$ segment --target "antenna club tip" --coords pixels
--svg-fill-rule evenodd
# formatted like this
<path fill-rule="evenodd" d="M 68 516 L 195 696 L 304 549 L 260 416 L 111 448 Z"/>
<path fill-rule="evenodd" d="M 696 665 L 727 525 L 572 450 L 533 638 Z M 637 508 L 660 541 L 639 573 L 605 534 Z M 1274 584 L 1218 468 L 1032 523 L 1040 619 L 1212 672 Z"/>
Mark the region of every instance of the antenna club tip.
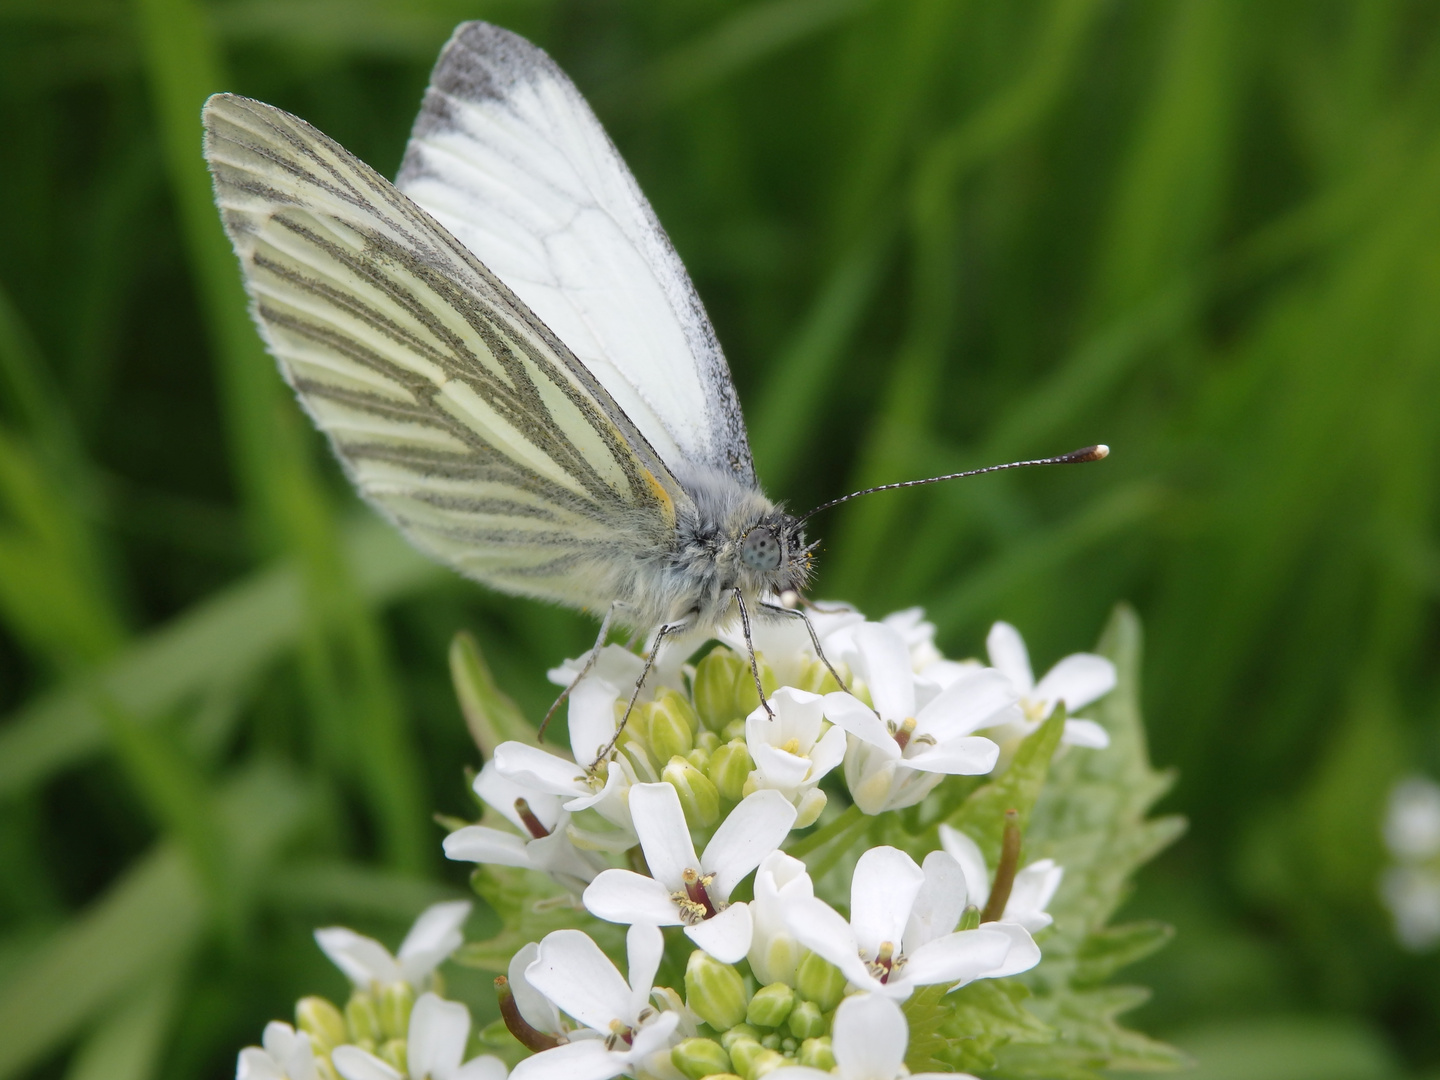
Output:
<path fill-rule="evenodd" d="M 1071 463 L 1084 463 L 1102 460 L 1110 454 L 1110 448 L 1104 444 L 1098 444 L 1092 446 L 1084 447 L 1064 456 L 1063 461 Z"/>
<path fill-rule="evenodd" d="M 1105 444 L 1098 444 L 1093 449 L 1093 456 L 1095 460 L 1100 460 L 1109 456 L 1110 452 L 1109 446 Z"/>

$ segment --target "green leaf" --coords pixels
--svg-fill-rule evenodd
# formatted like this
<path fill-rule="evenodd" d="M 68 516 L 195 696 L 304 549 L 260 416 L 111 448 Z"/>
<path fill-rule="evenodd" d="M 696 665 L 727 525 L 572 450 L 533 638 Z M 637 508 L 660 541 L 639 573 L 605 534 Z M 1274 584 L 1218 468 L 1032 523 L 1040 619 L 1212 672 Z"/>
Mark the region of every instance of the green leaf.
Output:
<path fill-rule="evenodd" d="M 1153 921 L 1126 924 L 1094 931 L 1084 939 L 1077 953 L 1076 964 L 1071 980 L 1074 986 L 1102 982 L 1123 967 L 1140 960 L 1161 948 L 1174 937 L 1174 929 L 1167 924 Z"/>
<path fill-rule="evenodd" d="M 157 974 L 151 985 L 130 996 L 88 1036 L 71 1060 L 64 1080 L 148 1080 L 158 1074 L 164 1039 L 173 1021 L 178 989 L 177 972 L 168 971 Z"/>
<path fill-rule="evenodd" d="M 1022 831 L 1026 826 L 1033 808 L 1043 788 L 1064 728 L 1065 714 L 1063 707 L 1057 707 L 1048 720 L 1022 742 L 1010 765 L 998 779 L 974 791 L 950 818 L 950 824 L 970 835 L 980 847 L 989 866 L 993 867 L 998 863 L 1006 812 L 1012 809 L 1018 812 Z"/>
<path fill-rule="evenodd" d="M 948 994 L 946 985 L 923 987 L 903 1006 L 910 1026 L 910 1043 L 905 1064 L 914 1072 L 946 1072 L 988 1068 L 994 1065 L 996 1049 L 1011 1042 L 1029 1043 L 1053 1041 L 1055 1033 L 1022 1005 L 1030 992 L 1018 982 L 1007 980 L 979 980 Z"/>
<path fill-rule="evenodd" d="M 514 701 L 500 690 L 473 634 L 462 630 L 452 640 L 449 652 L 449 663 L 452 682 L 470 734 L 485 759 L 489 759 L 498 743 L 509 740 L 520 741 L 530 745 L 538 745 L 535 726 L 530 724 Z"/>

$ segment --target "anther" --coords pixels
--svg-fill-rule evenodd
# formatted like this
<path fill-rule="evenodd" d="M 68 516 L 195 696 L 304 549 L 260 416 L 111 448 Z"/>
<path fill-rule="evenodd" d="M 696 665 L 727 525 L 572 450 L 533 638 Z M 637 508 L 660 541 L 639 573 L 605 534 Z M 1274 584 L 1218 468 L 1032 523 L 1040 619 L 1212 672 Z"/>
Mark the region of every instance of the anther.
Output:
<path fill-rule="evenodd" d="M 900 727 L 892 735 L 902 751 L 906 748 L 914 733 L 916 726 L 916 721 L 914 717 L 906 719 Z"/>

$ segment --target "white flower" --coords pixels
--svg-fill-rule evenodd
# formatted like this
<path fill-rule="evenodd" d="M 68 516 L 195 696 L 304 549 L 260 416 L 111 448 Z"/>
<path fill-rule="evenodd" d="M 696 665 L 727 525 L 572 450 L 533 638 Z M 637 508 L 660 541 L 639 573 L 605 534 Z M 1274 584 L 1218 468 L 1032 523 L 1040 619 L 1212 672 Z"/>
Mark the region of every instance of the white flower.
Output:
<path fill-rule="evenodd" d="M 802 828 L 814 823 L 825 806 L 826 796 L 817 787 L 820 780 L 843 760 L 847 737 L 843 729 L 832 726 L 822 735 L 824 700 L 821 696 L 786 686 L 778 690 L 768 701 L 774 713 L 773 718 L 759 707 L 746 719 L 746 742 L 749 753 L 756 766 L 747 779 L 745 793 L 763 789 L 776 789 L 797 807 L 798 815 L 793 827 Z"/>
<path fill-rule="evenodd" d="M 265 1028 L 262 1039 L 263 1047 L 248 1047 L 240 1051 L 237 1059 L 236 1080 L 319 1080 L 312 1047 L 307 1034 L 297 1032 L 288 1024 L 272 1020 Z"/>
<path fill-rule="evenodd" d="M 1008 734 L 1024 737 L 1039 727 L 1051 714 L 1057 704 L 1063 701 L 1068 714 L 1072 715 L 1111 691 L 1116 684 L 1116 672 L 1112 661 L 1094 654 L 1076 653 L 1059 660 L 1036 684 L 1025 642 L 1015 627 L 1003 621 L 994 623 L 987 637 L 987 649 L 992 666 L 1009 678 L 1019 696 L 1023 717 Z M 1109 745 L 1108 732 L 1093 720 L 1067 718 L 1062 743 L 1098 749 Z"/>
<path fill-rule="evenodd" d="M 452 860 L 520 867 L 548 873 L 569 890 L 578 893 L 604 867 L 595 857 L 577 849 L 567 831 L 570 815 L 562 809 L 560 796 L 519 784 L 500 773 L 493 760 L 485 764 L 474 783 L 475 794 L 514 825 L 520 835 L 481 825 L 467 826 L 448 835 L 443 844 L 446 856 Z"/>
<path fill-rule="evenodd" d="M 947 774 L 972 775 L 991 771 L 1000 753 L 997 744 L 971 732 L 1019 716 L 1008 681 L 1000 673 L 984 669 L 943 689 L 914 675 L 908 649 L 897 630 L 873 622 L 854 629 L 855 659 L 875 706 L 873 710 L 848 693 L 832 693 L 825 696 L 825 716 L 852 735 L 845 759 L 845 777 L 852 797 L 865 813 L 874 814 L 919 803 Z"/>
<path fill-rule="evenodd" d="M 411 1013 L 405 1046 L 406 1072 L 401 1073 L 388 1063 L 356 1046 L 344 1045 L 335 1048 L 330 1058 L 336 1070 L 344 1080 L 498 1080 L 505 1080 L 507 1070 L 503 1062 L 494 1056 L 483 1055 L 461 1064 L 472 1021 L 467 1009 L 462 1003 L 444 1000 L 432 993 L 424 993 L 415 1003 Z"/>
<path fill-rule="evenodd" d="M 1050 925 L 1054 920 L 1045 910 L 1061 882 L 1065 870 L 1049 858 L 1032 863 L 1017 872 L 1001 920 L 1007 923 L 1017 923 L 1033 934 Z M 988 901 L 991 885 L 990 877 L 983 854 L 973 839 L 943 822 L 938 829 L 943 849 L 957 861 L 964 875 L 969 903 L 983 909 Z"/>
<path fill-rule="evenodd" d="M 766 612 L 751 619 L 751 640 L 756 653 L 770 669 L 780 686 L 803 686 L 811 675 L 819 676 L 814 667 L 819 661 L 810 632 L 799 617 Z M 863 615 L 846 606 L 830 604 L 811 607 L 806 615 L 825 654 L 825 659 L 836 665 L 843 660 L 845 629 L 864 621 Z M 716 631 L 716 636 L 748 663 L 749 649 L 740 620 L 732 620 Z"/>
<path fill-rule="evenodd" d="M 733 963 L 745 956 L 752 939 L 751 913 L 745 903 L 729 904 L 730 892 L 789 834 L 797 810 L 778 791 L 762 790 L 745 797 L 718 827 L 701 857 L 697 858 L 676 790 L 667 783 L 634 785 L 630 790 L 630 807 L 651 878 L 622 868 L 603 871 L 585 891 L 583 899 L 588 910 L 599 918 L 618 923 L 649 923 L 657 926 L 684 925 L 686 934 L 700 947 L 722 962 Z"/>
<path fill-rule="evenodd" d="M 1440 855 L 1440 786 L 1430 779 L 1416 776 L 1402 780 L 1391 790 L 1384 830 L 1384 837 L 1391 854 L 1402 861 L 1422 861 Z"/>
<path fill-rule="evenodd" d="M 434 970 L 464 942 L 460 929 L 473 907 L 468 901 L 453 901 L 436 904 L 425 910 L 417 919 L 401 945 L 398 956 L 394 956 L 379 942 L 343 927 L 316 929 L 314 936 L 321 949 L 351 980 L 358 989 L 365 989 L 397 982 L 406 982 L 421 989 Z"/>
<path fill-rule="evenodd" d="M 1392 914 L 1397 938 L 1406 949 L 1418 952 L 1428 950 L 1440 941 L 1440 874 L 1431 868 L 1411 866 L 1392 866 L 1385 871 L 1381 880 L 1381 898 Z"/>
<path fill-rule="evenodd" d="M 908 1045 L 908 1026 L 901 1008 L 888 998 L 873 994 L 861 994 L 846 998 L 837 1008 L 833 1024 L 832 1049 L 836 1064 L 832 1073 L 801 1066 L 781 1067 L 766 1075 L 773 1080 L 832 1080 L 838 1074 L 840 1080 L 896 1080 L 907 1077 L 913 1080 L 977 1080 L 969 1074 L 945 1073 L 909 1073 L 903 1064 Z"/>
<path fill-rule="evenodd" d="M 674 1042 L 682 1017 L 675 1011 L 658 1011 L 649 1004 L 653 982 L 663 951 L 663 937 L 657 926 L 633 925 L 627 935 L 629 982 L 585 933 L 568 929 L 551 932 L 539 944 L 536 958 L 525 971 L 528 982 L 558 1007 L 596 1035 L 585 1039 L 573 1033 L 570 1042 L 525 1059 L 513 1071 L 511 1080 L 607 1080 L 622 1073 L 651 1069 L 667 1072 L 670 1045 Z"/>
<path fill-rule="evenodd" d="M 963 873 L 955 860 L 941 850 L 927 855 L 923 870 L 906 853 L 884 845 L 867 851 L 857 862 L 852 880 L 851 915 L 849 923 L 819 899 L 796 903 L 788 912 L 790 929 L 796 939 L 834 965 L 858 988 L 904 1001 L 919 986 L 943 983 L 963 984 L 981 978 L 1008 976 L 1028 969 L 1039 961 L 1039 952 L 1026 929 L 1016 924 L 996 923 L 965 931 L 954 931 L 964 909 L 967 896 Z"/>
<path fill-rule="evenodd" d="M 803 862 L 778 850 L 766 856 L 757 869 L 754 884 L 754 899 L 751 903 L 753 934 L 748 956 L 752 971 L 762 986 L 778 982 L 794 983 L 796 971 L 803 954 L 801 945 L 788 928 L 788 912 L 797 905 L 813 899 L 813 885 Z"/>
<path fill-rule="evenodd" d="M 934 643 L 935 625 L 925 619 L 924 608 L 912 607 L 885 616 L 880 623 L 897 630 L 910 653 L 912 666 L 916 672 L 921 672 L 931 665 L 944 659 Z"/>

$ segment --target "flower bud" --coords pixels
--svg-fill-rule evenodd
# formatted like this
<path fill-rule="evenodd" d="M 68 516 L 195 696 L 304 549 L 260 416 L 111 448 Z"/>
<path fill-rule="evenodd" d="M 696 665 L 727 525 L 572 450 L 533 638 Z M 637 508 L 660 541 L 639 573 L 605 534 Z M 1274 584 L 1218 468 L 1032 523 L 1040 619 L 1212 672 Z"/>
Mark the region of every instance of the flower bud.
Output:
<path fill-rule="evenodd" d="M 721 1045 L 729 1053 L 737 1041 L 746 1040 L 758 1042 L 760 1036 L 758 1030 L 745 1022 L 732 1026 L 720 1036 Z"/>
<path fill-rule="evenodd" d="M 797 805 L 797 815 L 796 820 L 792 828 L 801 829 L 813 824 L 819 817 L 827 804 L 827 795 L 816 786 L 804 792 Z"/>
<path fill-rule="evenodd" d="M 694 748 L 694 733 L 696 721 L 693 709 L 675 690 L 667 690 L 660 699 L 649 705 L 646 738 L 652 760 L 657 762 L 668 761 L 676 755 L 684 756 Z"/>
<path fill-rule="evenodd" d="M 407 1048 L 406 1040 L 402 1038 L 393 1038 L 382 1044 L 376 1052 L 376 1056 L 392 1066 L 403 1076 L 408 1075 Z"/>
<path fill-rule="evenodd" d="M 714 732 L 707 729 L 700 731 L 695 740 L 696 751 L 703 751 L 707 758 L 721 745 L 721 740 Z"/>
<path fill-rule="evenodd" d="M 818 1004 L 812 1001 L 801 1000 L 796 1002 L 787 1019 L 788 1030 L 795 1039 L 804 1040 L 811 1039 L 823 1034 L 828 1030 L 828 1025 Z"/>
<path fill-rule="evenodd" d="M 755 1063 L 764 1055 L 772 1052 L 763 1047 L 756 1039 L 747 1037 L 734 1041 L 730 1047 L 729 1052 L 734 1068 L 740 1075 L 748 1080 L 752 1077 Z"/>
<path fill-rule="evenodd" d="M 827 1072 L 835 1067 L 835 1061 L 831 1046 L 831 1040 L 829 1036 L 805 1039 L 801 1045 L 797 1059 L 799 1064 Z"/>
<path fill-rule="evenodd" d="M 372 995 L 364 991 L 355 991 L 344 1008 L 345 1019 L 351 1035 L 350 1042 L 358 1043 L 361 1039 L 372 1043 L 378 1043 L 383 1037 L 379 1013 Z"/>
<path fill-rule="evenodd" d="M 345 1019 L 339 1009 L 327 999 L 319 996 L 308 996 L 297 1001 L 295 1012 L 297 1028 L 308 1035 L 320 1053 L 325 1054 L 335 1047 L 349 1041 Z"/>
<path fill-rule="evenodd" d="M 813 951 L 803 958 L 797 968 L 796 988 L 802 997 L 817 1004 L 823 1013 L 834 1009 L 842 999 L 847 980 L 838 969 Z"/>
<path fill-rule="evenodd" d="M 962 931 L 975 929 L 979 927 L 981 919 L 981 912 L 978 906 L 973 904 L 968 904 L 963 910 L 959 924 L 958 929 Z"/>
<path fill-rule="evenodd" d="M 745 1080 L 758 1080 L 779 1068 L 789 1063 L 782 1054 L 775 1049 L 763 1048 L 760 1052 L 751 1059 L 749 1067 L 744 1073 Z"/>
<path fill-rule="evenodd" d="M 688 1038 L 676 1045 L 671 1052 L 672 1064 L 691 1080 L 702 1080 L 706 1077 L 730 1072 L 732 1059 L 717 1041 L 704 1038 Z"/>
<path fill-rule="evenodd" d="M 782 1042 L 781 1038 L 776 1032 L 772 1032 L 763 1036 L 760 1041 L 762 1047 L 772 1050 L 776 1050 L 780 1049 Z"/>
<path fill-rule="evenodd" d="M 684 757 L 677 755 L 670 758 L 662 773 L 662 779 L 677 791 L 687 825 L 692 828 L 704 828 L 713 825 L 719 818 L 719 794 L 714 783 Z"/>
<path fill-rule="evenodd" d="M 731 650 L 723 646 L 717 646 L 698 663 L 692 685 L 695 708 L 706 727 L 714 732 L 719 732 L 732 720 L 745 717 L 749 710 L 741 710 L 735 698 L 736 678 L 744 666 Z"/>
<path fill-rule="evenodd" d="M 407 1035 L 411 1011 L 415 1001 L 414 988 L 407 982 L 393 982 L 385 985 L 381 992 L 378 1004 L 378 1010 L 382 1033 L 390 1039 L 402 1039 Z"/>
<path fill-rule="evenodd" d="M 313 1062 L 316 1072 L 318 1080 L 340 1080 L 328 1056 L 321 1055 L 314 1058 Z"/>
<path fill-rule="evenodd" d="M 748 1005 L 745 1019 L 747 1023 L 760 1027 L 774 1028 L 779 1026 L 789 1015 L 795 1003 L 795 996 L 792 988 L 781 981 L 766 986 L 757 991 Z"/>
<path fill-rule="evenodd" d="M 690 956 L 685 974 L 686 1002 L 692 1011 L 717 1031 L 724 1031 L 744 1021 L 747 1003 L 744 982 L 738 971 L 732 966 L 720 962 L 697 948 Z"/>
<path fill-rule="evenodd" d="M 721 746 L 712 754 L 706 773 L 721 796 L 736 803 L 742 799 L 745 784 L 754 766 L 743 739 L 735 739 Z"/>
<path fill-rule="evenodd" d="M 684 756 L 687 761 L 697 769 L 704 773 L 708 768 L 710 761 L 710 754 L 708 751 L 697 746 L 697 747 Z"/>

